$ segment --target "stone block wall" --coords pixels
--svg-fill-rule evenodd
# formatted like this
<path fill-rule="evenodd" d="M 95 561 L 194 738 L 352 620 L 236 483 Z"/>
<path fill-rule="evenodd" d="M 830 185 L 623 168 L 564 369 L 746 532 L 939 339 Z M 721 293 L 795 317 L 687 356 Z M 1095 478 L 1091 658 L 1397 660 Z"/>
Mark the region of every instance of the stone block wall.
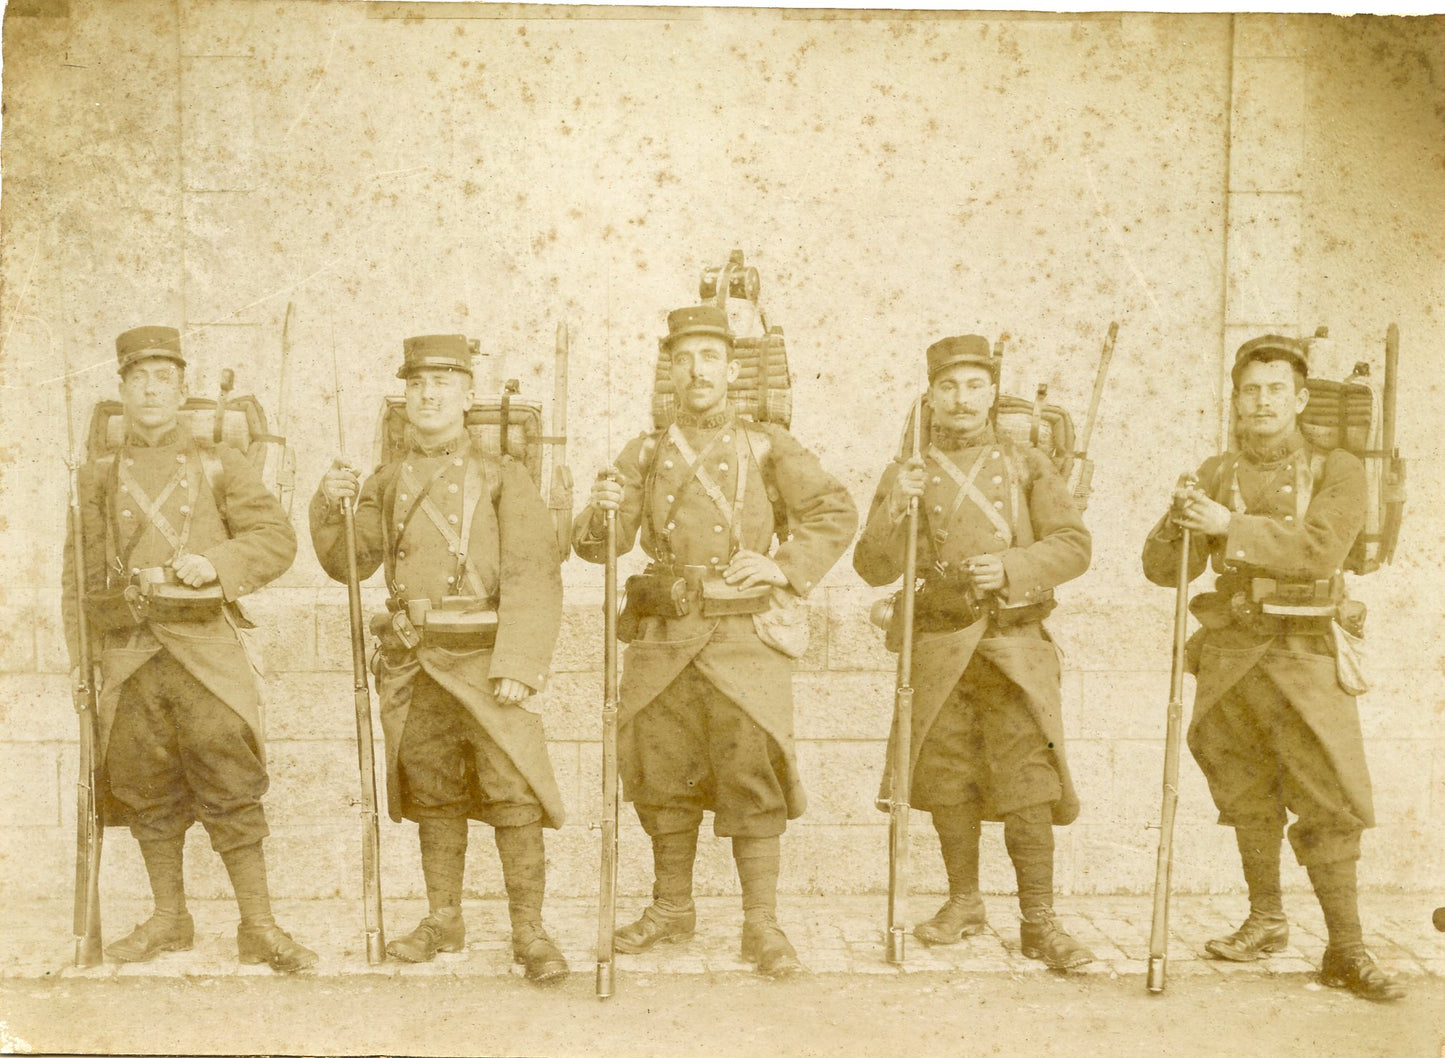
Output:
<path fill-rule="evenodd" d="M 113 392 L 111 340 L 129 326 L 170 321 L 184 329 L 194 391 L 210 395 L 224 366 L 275 415 L 299 454 L 298 532 L 305 536 L 305 500 L 335 450 L 338 399 L 351 456 L 363 462 L 406 335 L 458 331 L 482 338 L 489 386 L 509 377 L 550 405 L 554 324 L 572 327 L 570 458 L 580 484 L 647 421 L 648 383 L 665 310 L 693 299 L 698 272 L 740 246 L 762 274 L 765 307 L 786 328 L 796 393 L 795 430 L 865 505 L 922 376 L 922 349 L 942 333 L 1010 334 L 1005 389 L 1029 395 L 1039 380 L 1081 419 L 1108 321 L 1122 324 L 1095 438 L 1094 568 L 1065 589 L 1049 627 L 1064 653 L 1065 722 L 1084 814 L 1058 835 L 1058 884 L 1066 892 L 1148 892 L 1153 880 L 1172 601 L 1138 574 L 1138 548 L 1175 478 L 1218 444 L 1229 355 L 1245 333 L 1332 327 L 1335 378 L 1366 357 L 1379 367 L 1387 322 L 1405 336 L 1400 445 L 1412 459 L 1410 513 L 1396 566 L 1354 586 L 1370 607 L 1374 689 L 1361 704 L 1381 826 L 1367 837 L 1363 876 L 1369 885 L 1437 891 L 1445 869 L 1445 617 L 1440 610 L 1445 454 L 1431 427 L 1445 382 L 1439 261 L 1445 258 L 1445 180 L 1440 133 L 1445 28 L 1416 20 L 1293 16 L 943 15 L 658 9 L 621 20 L 544 7 L 226 0 L 13 0 L 6 14 L 0 317 L 0 552 L 0 890 L 20 896 L 67 892 L 72 874 L 76 746 L 57 607 L 67 439 L 60 377 L 69 369 L 81 407 Z M 325 580 L 304 541 L 293 569 L 251 600 L 266 658 L 274 891 L 289 898 L 359 893 L 359 837 L 345 590 Z M 873 807 L 891 707 L 892 661 L 865 616 L 873 599 L 844 560 L 809 600 L 812 643 L 794 678 L 799 755 L 812 806 L 785 839 L 784 888 L 802 893 L 879 892 L 886 884 L 886 821 Z M 599 774 L 600 570 L 573 558 L 564 569 L 568 611 L 543 712 L 570 821 L 548 844 L 554 892 L 595 892 Z M 1215 825 L 1205 782 L 1185 754 L 1175 884 L 1199 892 L 1239 888 L 1230 833 Z M 416 896 L 421 886 L 412 827 L 382 822 L 386 893 Z M 144 874 L 128 834 L 107 834 L 106 892 L 143 892 Z M 643 835 L 623 808 L 621 888 L 645 893 L 651 864 Z M 198 830 L 187 870 L 197 896 L 224 895 L 224 875 Z M 501 891 L 489 833 L 476 827 L 467 885 L 477 894 Z M 916 886 L 941 889 L 943 876 L 926 816 L 914 820 Z M 698 888 L 728 893 L 735 885 L 726 843 L 705 839 Z M 1013 885 L 997 826 L 985 832 L 984 884 L 1005 891 Z M 292 307 L 284 409 L 279 374 L 287 305 Z M 332 346 L 343 366 L 341 393 L 331 389 Z"/>

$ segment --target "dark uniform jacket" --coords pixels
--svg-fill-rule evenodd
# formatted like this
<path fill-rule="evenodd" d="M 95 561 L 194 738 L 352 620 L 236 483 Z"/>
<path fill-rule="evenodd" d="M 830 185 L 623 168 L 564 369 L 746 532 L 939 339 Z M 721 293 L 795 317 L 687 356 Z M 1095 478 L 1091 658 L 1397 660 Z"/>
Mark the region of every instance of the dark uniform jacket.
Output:
<path fill-rule="evenodd" d="M 845 487 L 823 470 L 816 457 L 779 426 L 745 422 L 725 412 L 703 422 L 682 414 L 673 429 L 637 437 L 624 448 L 615 465 L 623 484 L 623 502 L 617 514 L 618 553 L 629 552 L 640 531 L 643 550 L 655 560 L 722 572 L 732 553 L 731 520 L 693 472 L 696 456 L 727 505 L 736 498 L 739 472 L 745 470 L 741 519 L 741 548 L 767 554 L 778 538 L 774 559 L 790 584 L 774 593 L 778 605 L 789 606 L 810 592 L 845 551 L 857 527 L 857 510 Z M 649 617 L 643 620 L 638 637 L 626 647 L 620 690 L 619 738 L 627 739 L 630 720 L 691 664 L 769 733 L 785 754 L 791 781 L 785 785 L 790 819 L 799 816 L 806 806 L 794 756 L 790 658 L 759 638 L 752 614 L 706 618 L 697 609 L 682 618 Z M 574 547 L 579 556 L 591 562 L 605 562 L 606 543 L 589 506 L 574 522 Z M 776 517 L 786 517 L 786 536 Z"/>
<path fill-rule="evenodd" d="M 226 605 L 220 615 L 205 620 L 170 623 L 152 621 L 130 632 L 114 632 L 93 638 L 101 670 L 99 725 L 103 762 L 122 684 L 162 648 L 247 722 L 264 752 L 258 660 L 244 631 L 251 627 L 236 604 L 241 597 L 255 591 L 287 571 L 294 558 L 297 539 L 281 505 L 243 455 L 225 444 L 203 449 L 179 423 L 154 446 L 131 434 L 115 456 L 85 463 L 78 475 L 88 593 L 124 586 L 132 570 L 164 566 L 176 558 L 176 547 L 147 516 L 147 505 L 160 501 L 159 514 L 178 537 L 190 522 L 184 550 L 207 558 L 214 565 Z M 72 591 L 64 593 L 63 614 L 72 659 L 76 654 L 77 622 Z M 74 560 L 68 532 L 64 555 L 65 583 L 70 585 Z M 134 538 L 135 542 L 123 574 L 114 564 Z M 117 804 L 107 804 L 107 823 L 119 823 Z M 134 529 L 148 523 L 138 537 Z"/>
<path fill-rule="evenodd" d="M 523 464 L 508 457 L 497 463 L 470 446 L 468 434 L 433 452 L 413 447 L 404 459 L 382 466 L 363 483 L 356 509 L 358 575 L 364 579 L 385 562 L 392 596 L 405 600 L 429 599 L 434 607 L 448 594 L 477 594 L 494 600 L 498 615 L 496 642 L 491 650 L 457 650 L 424 642 L 413 651 L 387 649 L 375 659 L 386 747 L 388 804 L 393 820 L 406 814 L 406 799 L 397 758 L 410 703 L 410 685 L 420 668 L 463 704 L 528 781 L 544 809 L 544 826 L 560 827 L 565 813 L 547 753 L 541 717 L 524 707 L 499 704 L 491 692 L 491 680 L 511 677 L 538 691 L 545 684 L 561 620 L 561 581 L 550 515 Z M 319 490 L 309 507 L 312 542 L 321 565 L 333 579 L 344 582 L 347 576 L 343 515 Z M 458 536 L 462 530 L 465 497 L 476 496 L 466 550 L 473 571 L 456 584 L 458 560 L 452 545 L 417 498 L 423 486 L 436 515 Z"/>
<path fill-rule="evenodd" d="M 1091 538 L 1064 483 L 1047 457 L 1036 449 L 997 440 L 991 427 L 966 447 L 943 451 L 931 444 L 925 453 L 926 483 L 920 506 L 918 556 L 920 576 L 937 563 L 956 571 L 971 557 L 990 552 L 1001 556 L 1007 579 L 998 601 L 1008 607 L 1041 604 L 1055 587 L 1085 573 L 1091 557 Z M 926 632 L 915 634 L 911 678 L 914 694 L 910 768 L 915 765 L 929 730 L 975 653 L 993 663 L 1026 694 L 1031 713 L 1050 744 L 1064 793 L 1052 809 L 1055 824 L 1072 822 L 1079 810 L 1063 750 L 1059 653 L 1037 619 L 1003 626 L 985 615 L 966 627 L 951 632 Z M 892 491 L 901 465 L 896 461 L 885 468 L 854 554 L 854 567 L 867 583 L 882 587 L 903 574 L 907 522 L 903 512 L 890 509 Z"/>
<path fill-rule="evenodd" d="M 1255 576 L 1319 581 L 1337 575 L 1365 521 L 1366 481 L 1361 460 L 1341 448 L 1325 453 L 1313 450 L 1296 431 L 1276 453 L 1229 452 L 1206 460 L 1197 472 L 1199 488 L 1234 511 L 1227 535 L 1217 538 L 1192 533 L 1188 572 L 1191 581 L 1210 564 L 1221 577 L 1215 591 L 1198 596 L 1190 607 L 1204 626 L 1190 639 L 1189 660 L 1197 681 L 1190 739 L 1212 707 L 1250 670 L 1259 666 L 1314 732 L 1334 766 L 1355 811 L 1367 825 L 1373 825 L 1372 800 L 1356 700 L 1339 686 L 1332 638 L 1328 635 L 1270 634 L 1244 616 L 1235 598 Z M 1180 533 L 1167 516 L 1152 529 L 1143 550 L 1143 570 L 1151 582 L 1171 588 L 1177 581 Z"/>

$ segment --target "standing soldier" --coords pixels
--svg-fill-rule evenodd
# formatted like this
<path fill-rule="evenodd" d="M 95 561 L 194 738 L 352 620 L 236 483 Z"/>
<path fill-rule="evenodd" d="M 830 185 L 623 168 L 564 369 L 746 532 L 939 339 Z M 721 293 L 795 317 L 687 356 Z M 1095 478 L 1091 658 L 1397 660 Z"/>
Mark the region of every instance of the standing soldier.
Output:
<path fill-rule="evenodd" d="M 796 599 L 810 592 L 847 548 L 858 520 L 848 492 L 784 428 L 737 419 L 726 398 L 740 371 L 725 310 L 706 304 L 670 312 L 664 348 L 679 409 L 672 427 L 631 441 L 618 457 L 614 478 L 600 477 L 574 527 L 574 546 L 581 558 L 600 563 L 606 559 L 605 511 L 617 511 L 618 551 L 629 551 L 640 530 L 642 547 L 654 561 L 644 576 L 629 579 L 625 625 L 635 623 L 624 658 L 619 715 L 619 773 L 654 848 L 654 899 L 637 921 L 615 932 L 616 951 L 638 954 L 665 940 L 684 940 L 694 932 L 693 865 L 703 810 L 713 810 L 715 834 L 731 839 L 743 894 L 742 957 L 767 976 L 785 976 L 803 968 L 775 918 L 781 833 L 806 807 L 793 747 L 791 668 L 799 644 L 779 638 L 773 614 L 803 619 Z"/>
<path fill-rule="evenodd" d="M 386 945 L 388 954 L 409 962 L 429 962 L 437 952 L 460 952 L 466 939 L 461 904 L 469 816 L 492 825 L 508 896 L 514 956 L 534 982 L 561 980 L 569 968 L 541 923 L 546 868 L 542 827 L 559 827 L 564 816 L 539 717 L 521 704 L 544 686 L 560 624 L 561 587 L 558 555 L 548 510 L 522 462 L 505 456 L 498 462 L 474 446 L 464 418 L 473 401 L 471 348 L 461 334 L 407 338 L 398 377 L 404 379 L 409 449 L 400 460 L 383 465 L 360 486 L 358 472 L 340 457 L 325 474 L 309 511 L 315 553 L 329 576 L 345 582 L 348 573 L 342 505 L 354 500 L 358 573 L 364 579 L 384 564 L 390 596 L 375 660 L 387 757 L 387 793 L 391 818 L 417 821 L 429 913 L 409 935 Z"/>
<path fill-rule="evenodd" d="M 872 586 L 888 585 L 903 573 L 909 500 L 919 499 L 920 588 L 915 603 L 911 805 L 931 813 L 948 876 L 949 898 L 934 917 L 916 926 L 914 934 L 927 944 L 951 944 L 983 930 L 985 919 L 978 878 L 980 821 L 1001 820 L 1017 879 L 1022 952 L 1055 968 L 1068 969 L 1092 961 L 1093 955 L 1057 923 L 1053 911 L 1053 826 L 1071 823 L 1079 809 L 1064 756 L 1058 652 L 1040 622 L 1054 607 L 1052 588 L 1083 574 L 1089 565 L 1091 541 L 1066 485 L 1045 454 L 1032 447 L 1018 447 L 998 435 L 993 421 L 999 366 L 985 337 L 969 335 L 939 340 L 927 350 L 931 427 L 924 452 L 885 468 L 854 555 L 855 570 Z"/>
<path fill-rule="evenodd" d="M 227 869 L 241 914 L 237 939 L 239 959 L 289 973 L 314 967 L 318 957 L 279 928 L 272 917 L 262 839 L 269 833 L 261 800 L 267 788 L 257 677 L 237 629 L 250 627 L 235 603 L 289 569 L 297 542 L 284 510 L 243 455 L 226 445 L 202 449 L 178 417 L 188 392 L 178 330 L 141 326 L 116 338 L 124 439 L 117 453 L 86 463 L 79 475 L 88 625 L 100 636 L 102 803 L 106 823 L 128 823 L 140 846 L 156 906 L 148 920 L 104 951 L 114 961 L 137 962 L 193 946 L 194 923 L 186 908 L 182 863 L 185 832 L 199 818 Z M 68 592 L 63 610 L 71 656 L 77 658 L 78 616 Z M 74 556 L 66 545 L 66 582 L 72 582 Z"/>
<path fill-rule="evenodd" d="M 1197 485 L 1177 497 L 1183 513 L 1162 519 L 1144 544 L 1143 567 L 1152 583 L 1173 587 L 1179 565 L 1179 526 L 1192 530 L 1188 575 L 1192 581 L 1210 560 L 1219 576 L 1212 591 L 1198 595 L 1191 607 L 1202 626 L 1189 643 L 1188 660 L 1198 682 L 1187 742 L 1208 781 L 1222 824 L 1234 827 L 1249 896 L 1250 915 L 1234 934 L 1207 942 L 1205 951 L 1217 958 L 1246 962 L 1285 949 L 1289 935 L 1281 897 L 1280 858 L 1287 809 L 1298 816 L 1288 835 L 1296 857 L 1306 868 L 1324 913 L 1328 935 L 1321 976 L 1325 983 L 1376 1001 L 1401 998 L 1404 990 L 1378 968 L 1364 947 L 1357 903 L 1356 870 L 1362 829 L 1374 821 L 1355 694 L 1341 687 L 1331 624 L 1345 599 L 1341 567 L 1366 521 L 1366 477 L 1360 460 L 1342 448 L 1315 453 L 1299 431 L 1297 418 L 1308 402 L 1306 345 L 1293 339 L 1268 334 L 1240 346 L 1232 373 L 1239 451 L 1210 458 L 1197 470 Z M 1262 611 L 1278 595 L 1311 614 L 1276 616 Z"/>

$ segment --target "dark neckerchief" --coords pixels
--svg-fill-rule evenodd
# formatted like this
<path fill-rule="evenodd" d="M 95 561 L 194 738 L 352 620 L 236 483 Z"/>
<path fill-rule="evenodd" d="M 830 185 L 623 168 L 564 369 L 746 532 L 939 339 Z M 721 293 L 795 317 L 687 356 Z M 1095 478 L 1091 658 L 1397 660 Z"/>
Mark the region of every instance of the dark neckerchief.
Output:
<path fill-rule="evenodd" d="M 675 422 L 680 427 L 705 430 L 713 430 L 721 428 L 731 421 L 733 417 L 731 409 L 726 409 L 701 416 L 687 411 L 679 410 L 675 416 Z"/>
<path fill-rule="evenodd" d="M 947 452 L 994 443 L 995 439 L 993 428 L 987 424 L 972 433 L 952 429 L 934 423 L 931 427 L 930 442 L 941 451 Z"/>
<path fill-rule="evenodd" d="M 1280 440 L 1266 445 L 1258 445 L 1247 439 L 1241 437 L 1241 455 L 1261 470 L 1273 470 L 1282 465 L 1305 446 L 1305 440 L 1297 427 Z"/>

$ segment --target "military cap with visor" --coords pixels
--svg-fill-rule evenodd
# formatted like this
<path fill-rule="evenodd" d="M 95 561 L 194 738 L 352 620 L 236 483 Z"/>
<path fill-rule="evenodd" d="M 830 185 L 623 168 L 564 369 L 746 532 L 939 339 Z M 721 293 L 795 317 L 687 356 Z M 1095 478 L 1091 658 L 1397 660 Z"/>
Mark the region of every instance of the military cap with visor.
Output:
<path fill-rule="evenodd" d="M 726 312 L 720 307 L 707 304 L 676 309 L 668 314 L 668 335 L 662 339 L 663 348 L 670 348 L 673 343 L 686 336 L 697 334 L 720 338 L 732 346 L 734 339 L 728 323 Z"/>
<path fill-rule="evenodd" d="M 133 365 L 143 360 L 157 357 L 170 360 L 184 368 L 187 363 L 181 352 L 179 331 L 174 328 L 162 326 L 143 326 L 128 330 L 119 335 L 115 341 L 119 373 L 123 375 Z"/>
<path fill-rule="evenodd" d="M 969 364 L 985 368 L 996 382 L 999 374 L 999 358 L 993 355 L 991 343 L 983 336 L 972 334 L 942 338 L 927 348 L 928 377 L 931 384 L 942 371 L 959 364 Z"/>
<path fill-rule="evenodd" d="M 1265 359 L 1277 359 L 1282 357 L 1291 361 L 1307 379 L 1309 372 L 1307 343 L 1296 339 L 1274 334 L 1268 334 L 1247 341 L 1239 347 L 1231 373 L 1234 386 L 1238 388 L 1241 372 L 1249 363 Z"/>
<path fill-rule="evenodd" d="M 397 373 L 398 378 L 407 379 L 419 369 L 429 368 L 460 371 L 470 376 L 474 373 L 472 342 L 462 334 L 446 335 L 424 335 L 407 338 L 403 340 L 404 361 Z"/>

